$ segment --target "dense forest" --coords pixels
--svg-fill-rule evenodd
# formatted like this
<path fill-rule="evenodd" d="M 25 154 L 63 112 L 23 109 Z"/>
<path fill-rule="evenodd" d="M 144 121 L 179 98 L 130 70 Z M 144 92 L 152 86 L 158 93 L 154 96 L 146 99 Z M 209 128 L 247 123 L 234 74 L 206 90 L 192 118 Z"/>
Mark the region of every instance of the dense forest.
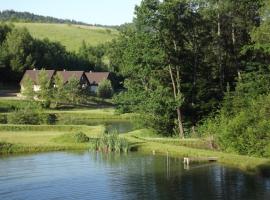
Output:
<path fill-rule="evenodd" d="M 269 8 L 268 1 L 260 0 L 245 0 L 241 1 L 227 0 L 222 1 L 216 0 L 143 0 L 140 6 L 136 6 L 134 23 L 125 28 L 118 39 L 114 41 L 109 54 L 111 65 L 117 67 L 119 71 L 125 78 L 124 84 L 126 91 L 119 94 L 115 99 L 119 111 L 140 113 L 140 118 L 144 126 L 152 128 L 162 134 L 169 135 L 177 135 L 181 138 L 189 136 L 206 136 L 213 139 L 213 145 L 223 150 L 245 154 L 264 156 L 270 155 L 270 134 L 269 113 L 270 81 L 269 77 L 270 57 L 269 53 L 270 40 L 269 33 L 270 27 Z"/>
<path fill-rule="evenodd" d="M 112 26 L 97 24 L 90 24 L 74 20 L 65 19 L 61 19 L 53 17 L 47 16 L 37 15 L 32 13 L 26 12 L 20 12 L 12 10 L 2 10 L 4 11 L 0 11 L 0 21 L 5 22 L 31 22 L 48 23 L 52 23 L 69 24 L 73 24 L 90 26 L 94 26 L 108 28 L 118 28 L 118 26 Z"/>

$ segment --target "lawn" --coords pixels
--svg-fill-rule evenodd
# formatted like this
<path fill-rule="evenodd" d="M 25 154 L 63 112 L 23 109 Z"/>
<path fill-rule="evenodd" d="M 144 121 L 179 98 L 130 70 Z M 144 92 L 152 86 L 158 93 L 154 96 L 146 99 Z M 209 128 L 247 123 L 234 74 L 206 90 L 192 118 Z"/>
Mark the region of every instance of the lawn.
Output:
<path fill-rule="evenodd" d="M 26 27 L 29 31 L 33 37 L 40 39 L 48 38 L 52 41 L 56 41 L 62 44 L 70 51 L 78 51 L 83 41 L 87 42 L 86 43 L 94 46 L 103 43 L 108 42 L 117 37 L 118 31 L 112 29 L 108 29 L 90 26 L 75 25 L 61 24 L 37 23 L 13 23 L 18 27 Z"/>
<path fill-rule="evenodd" d="M 86 143 L 64 142 L 58 139 L 64 137 L 68 134 L 72 134 L 76 132 L 82 131 L 84 133 L 90 138 L 95 138 L 104 132 L 105 128 L 104 126 L 48 126 L 44 126 L 10 125 L 0 125 L 0 154 L 11 153 L 34 152 L 66 150 L 70 150 L 87 149 L 90 147 L 91 143 Z M 12 129 L 12 127 L 19 127 L 19 129 Z"/>

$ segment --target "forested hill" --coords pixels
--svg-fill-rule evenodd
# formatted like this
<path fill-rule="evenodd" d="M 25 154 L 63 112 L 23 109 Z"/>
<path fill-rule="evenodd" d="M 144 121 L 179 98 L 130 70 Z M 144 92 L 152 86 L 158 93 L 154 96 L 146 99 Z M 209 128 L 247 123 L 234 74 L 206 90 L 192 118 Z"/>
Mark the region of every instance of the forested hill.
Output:
<path fill-rule="evenodd" d="M 96 24 L 90 24 L 78 21 L 67 19 L 61 19 L 48 16 L 37 15 L 32 13 L 26 12 L 20 12 L 12 10 L 3 10 L 5 11 L 0 11 L 0 21 L 4 21 L 21 22 L 32 22 L 47 23 L 51 23 L 70 24 L 85 25 L 90 26 L 94 26 L 108 28 L 117 28 L 117 26 L 111 26 Z"/>

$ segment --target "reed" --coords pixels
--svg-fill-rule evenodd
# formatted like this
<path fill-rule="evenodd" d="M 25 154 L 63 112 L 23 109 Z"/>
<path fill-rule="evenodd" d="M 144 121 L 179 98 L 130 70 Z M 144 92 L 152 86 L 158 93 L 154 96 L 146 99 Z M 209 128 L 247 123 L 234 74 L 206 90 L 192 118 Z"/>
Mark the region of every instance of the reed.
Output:
<path fill-rule="evenodd" d="M 93 149 L 97 151 L 110 152 L 123 152 L 127 153 L 129 150 L 129 145 L 128 141 L 124 138 L 120 138 L 118 132 L 116 131 L 111 132 L 113 133 L 103 133 L 101 137 L 95 139 L 94 146 L 93 144 Z"/>

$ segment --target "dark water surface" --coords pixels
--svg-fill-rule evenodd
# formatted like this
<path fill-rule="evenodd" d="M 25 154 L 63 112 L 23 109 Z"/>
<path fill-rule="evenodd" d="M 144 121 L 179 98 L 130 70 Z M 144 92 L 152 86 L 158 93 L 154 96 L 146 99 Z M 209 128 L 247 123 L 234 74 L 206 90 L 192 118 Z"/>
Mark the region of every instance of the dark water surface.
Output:
<path fill-rule="evenodd" d="M 50 200 L 54 199 L 69 200 L 74 199 L 78 200 L 111 199 L 115 200 L 122 199 L 132 200 L 149 199 L 187 199 L 210 200 L 219 199 L 264 200 L 270 200 L 270 179 L 249 175 L 237 170 L 224 167 L 217 164 L 192 165 L 188 171 L 184 169 L 181 159 L 169 159 L 169 163 L 167 163 L 167 158 L 160 156 L 149 156 L 132 153 L 126 155 L 112 154 L 105 154 L 85 152 L 81 153 L 57 152 L 44 154 L 4 157 L 0 158 L 0 200 Z"/>

